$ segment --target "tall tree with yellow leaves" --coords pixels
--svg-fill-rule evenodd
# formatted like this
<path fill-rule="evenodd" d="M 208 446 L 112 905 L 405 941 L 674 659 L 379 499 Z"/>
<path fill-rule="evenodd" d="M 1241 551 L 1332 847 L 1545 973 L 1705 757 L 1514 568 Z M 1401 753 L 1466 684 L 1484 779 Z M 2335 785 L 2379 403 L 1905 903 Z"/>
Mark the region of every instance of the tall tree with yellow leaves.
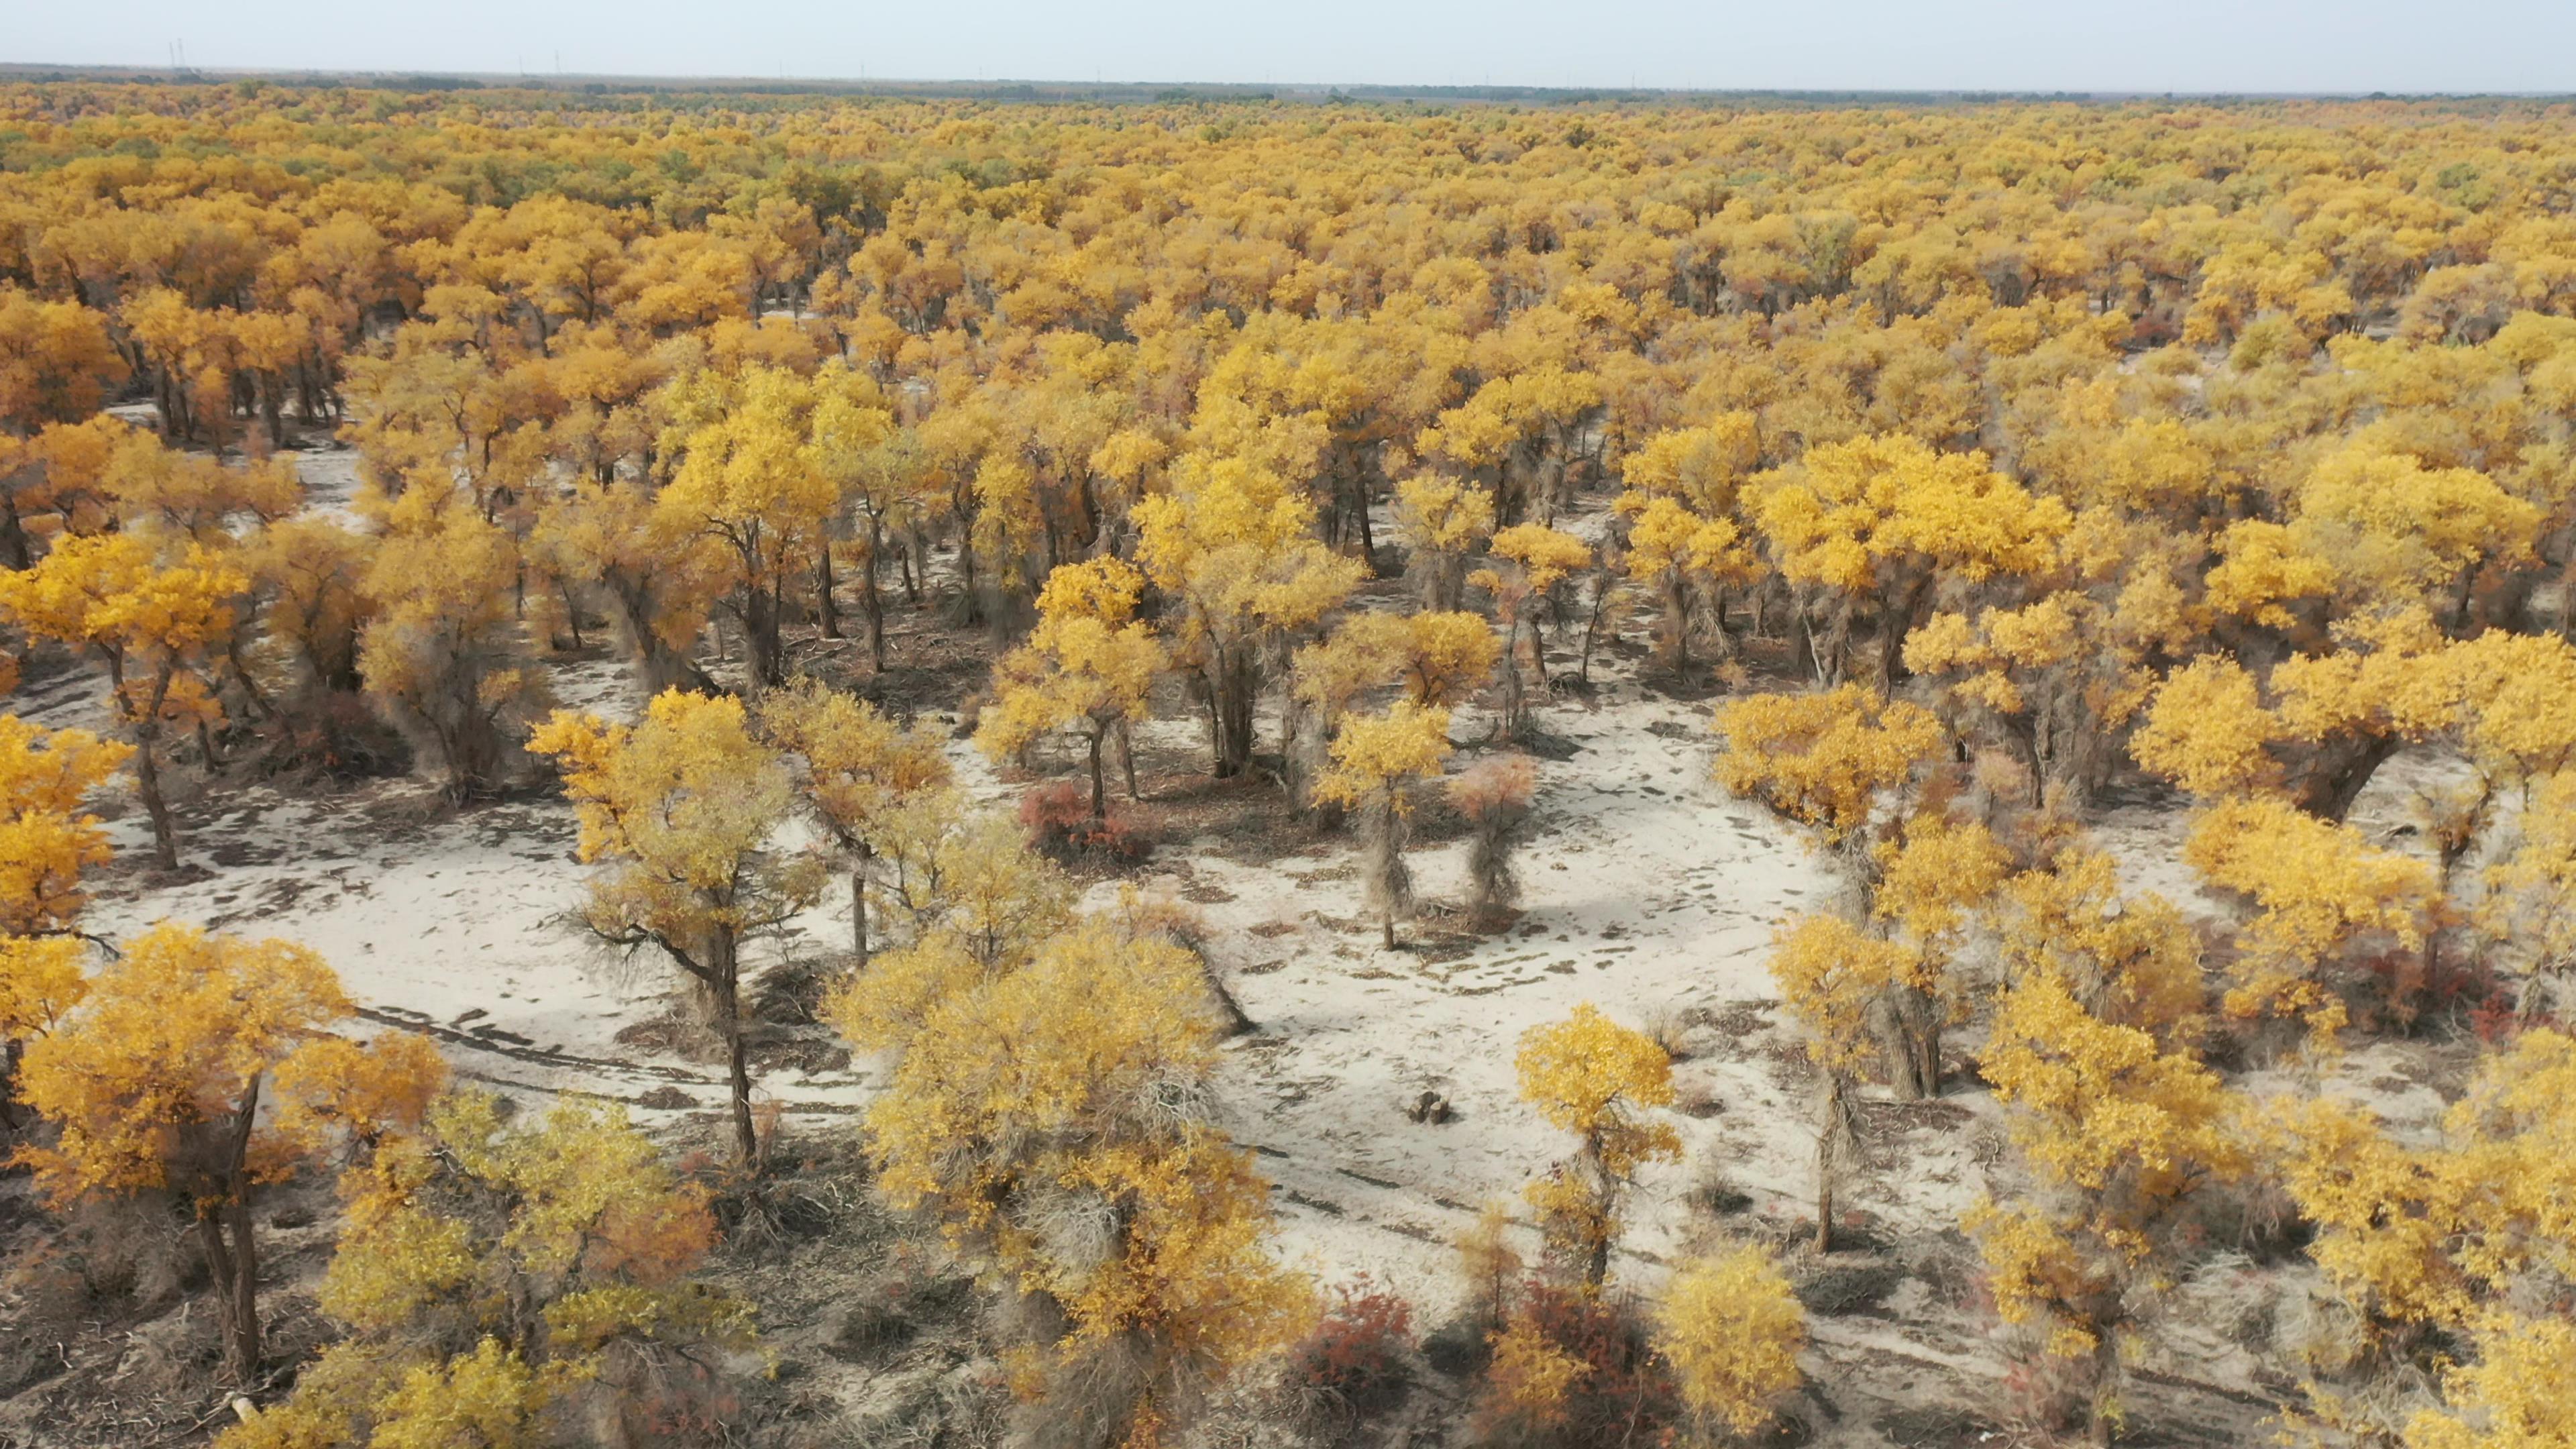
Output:
<path fill-rule="evenodd" d="M 497 788 L 513 758 L 514 738 L 546 700 L 545 680 L 529 656 L 513 600 L 521 574 L 518 549 L 507 531 L 485 520 L 460 493 L 417 485 L 392 502 L 360 593 L 372 614 L 360 636 L 358 663 L 369 693 L 397 726 L 413 734 L 439 763 L 450 798 L 463 799 Z"/>
<path fill-rule="evenodd" d="M 1925 970 L 1920 954 L 1900 943 L 1867 932 L 1839 915 L 1819 913 L 1802 916 L 1778 933 L 1769 965 L 1785 1002 L 1802 1029 L 1804 1049 L 1820 1075 L 1815 1173 L 1818 1253 L 1833 1252 L 1837 1189 L 1843 1164 L 1851 1154 L 1857 1110 L 1854 1090 L 1879 1040 L 1878 1024 L 1886 1003 L 1896 992 L 1920 988 Z M 1890 1052 L 1891 1062 L 1911 1061 L 1911 1052 Z"/>
<path fill-rule="evenodd" d="M 206 680 L 207 650 L 232 630 L 234 601 L 249 587 L 245 574 L 193 543 L 176 563 L 162 561 L 151 544 L 134 533 L 64 539 L 35 569 L 0 574 L 0 613 L 34 636 L 62 641 L 95 659 L 109 675 L 109 708 L 133 747 L 132 764 L 152 829 L 156 864 L 166 871 L 177 866 L 176 828 L 162 783 L 163 754 L 171 726 L 201 723 L 219 716 L 221 709 Z"/>
<path fill-rule="evenodd" d="M 940 739 L 927 727 L 900 728 L 871 703 L 809 679 L 762 699 L 758 721 L 765 736 L 804 765 L 797 792 L 809 815 L 850 858 L 853 948 L 863 968 L 870 952 L 866 896 L 872 865 L 894 829 L 926 799 L 947 788 L 953 773 Z"/>
<path fill-rule="evenodd" d="M 2108 1445 L 2119 1421 L 2122 1345 L 2153 1294 L 2166 1284 L 2194 1191 L 2245 1170 L 2245 1156 L 2235 1134 L 2238 1104 L 2209 1069 L 2186 1050 L 2166 1050 L 2149 1032 L 2106 1023 L 2085 1010 L 2064 979 L 2044 970 L 2028 973 L 2004 991 L 1983 1061 L 2034 1191 L 2009 1207 L 1986 1203 L 1968 1218 L 1990 1270 L 1997 1307 L 2006 1322 L 2040 1330 L 2045 1355 L 2084 1365 L 2081 1412 L 2093 1443 Z"/>
<path fill-rule="evenodd" d="M 27 1049 L 22 1065 L 21 1098 L 59 1128 L 54 1143 L 20 1150 L 47 1196 L 63 1205 L 90 1193 L 167 1192 L 189 1209 L 221 1303 L 226 1364 L 235 1379 L 248 1383 L 259 1365 L 258 1266 L 252 1216 L 255 1191 L 320 1151 L 336 1099 L 363 1087 L 379 1121 L 425 1101 L 443 1067 L 420 1044 L 402 1036 L 359 1057 L 359 1071 L 305 1072 L 306 1055 L 332 1040 L 320 1034 L 354 1010 L 329 967 L 310 950 L 279 941 L 251 942 L 166 922 L 127 944 L 123 954 L 91 981 L 87 997 L 65 1022 Z M 278 1111 L 263 1112 L 273 1082 Z"/>
<path fill-rule="evenodd" d="M 819 383 L 787 368 L 750 367 L 737 379 L 710 372 L 691 385 L 705 394 L 695 409 L 682 407 L 683 418 L 697 410 L 713 416 L 675 439 L 679 465 L 655 501 L 656 511 L 675 521 L 673 533 L 703 535 L 724 557 L 725 605 L 742 627 L 755 682 L 769 688 L 787 683 L 787 662 L 782 630 L 798 571 L 825 543 L 827 524 L 838 508 L 839 494 L 812 445 Z"/>
<path fill-rule="evenodd" d="M 1493 534 L 1496 514 L 1489 490 L 1460 479 L 1424 473 L 1397 484 L 1395 519 L 1399 538 L 1410 554 L 1410 566 L 1422 588 L 1425 606 L 1434 611 L 1455 611 L 1463 607 L 1468 561 L 1473 551 Z"/>
<path fill-rule="evenodd" d="M 1315 785 L 1316 798 L 1363 812 L 1365 867 L 1368 900 L 1380 912 L 1385 949 L 1396 949 L 1396 918 L 1411 907 L 1411 877 L 1403 856 L 1412 806 L 1409 789 L 1414 781 L 1438 776 L 1453 748 L 1448 737 L 1449 710 L 1400 701 L 1384 716 L 1351 719 L 1332 742 L 1333 767 Z"/>
<path fill-rule="evenodd" d="M 1367 563 L 1336 554 L 1313 535 L 1313 505 L 1275 474 L 1250 461 L 1190 454 L 1175 462 L 1171 491 L 1137 503 L 1137 564 L 1179 607 L 1168 642 L 1177 663 L 1197 674 L 1207 693 L 1214 774 L 1223 779 L 1239 775 L 1250 765 L 1254 742 L 1254 714 L 1269 656 L 1277 644 L 1315 625 L 1367 575 Z"/>
<path fill-rule="evenodd" d="M 1611 1253 L 1621 1227 L 1620 1209 L 1639 1169 L 1652 1162 L 1679 1158 L 1680 1138 L 1671 1125 L 1646 1114 L 1673 1102 L 1669 1056 L 1651 1037 L 1616 1024 L 1589 1003 L 1583 1003 L 1565 1021 L 1533 1027 L 1523 1035 L 1515 1061 L 1521 1094 L 1550 1124 L 1577 1137 L 1576 1154 L 1526 1190 L 1550 1252 L 1590 1290 L 1597 1292 L 1606 1281 Z"/>
<path fill-rule="evenodd" d="M 770 841 L 794 807 L 788 772 L 781 752 L 752 733 L 740 700 L 672 691 L 655 697 L 641 723 L 628 727 L 560 711 L 531 737 L 531 752 L 555 758 L 582 824 L 581 859 L 606 866 L 592 881 L 583 918 L 599 939 L 625 949 L 655 948 L 707 992 L 706 1004 L 726 1055 L 738 1159 L 747 1168 L 758 1155 L 740 999 L 743 948 L 812 903 L 821 883 L 815 860 L 778 854 Z"/>
<path fill-rule="evenodd" d="M 86 992 L 84 943 L 73 934 L 85 899 L 79 884 L 86 869 L 111 859 L 105 833 L 97 818 L 84 810 L 84 800 L 130 757 L 132 748 L 80 730 L 49 730 L 0 714 L 0 1103 L 7 1103 L 25 1042 L 55 1028 Z"/>
<path fill-rule="evenodd" d="M 1490 544 L 1494 565 L 1476 571 L 1469 579 L 1492 594 L 1503 636 L 1502 681 L 1503 686 L 1502 735 L 1516 740 L 1528 727 L 1527 681 L 1533 674 L 1543 695 L 1547 685 L 1543 646 L 1538 631 L 1538 610 L 1558 584 L 1592 561 L 1591 547 L 1571 535 L 1538 523 L 1524 523 L 1495 533 Z M 1522 640 L 1526 639 L 1528 667 L 1524 672 Z"/>
<path fill-rule="evenodd" d="M 1149 626 L 1133 618 L 1146 579 L 1141 572 L 1115 557 L 1105 557 L 1055 568 L 1037 599 L 1038 622 L 1027 641 L 995 665 L 996 703 L 986 709 L 976 737 L 978 745 L 996 762 L 1016 757 L 1041 735 L 1067 727 L 1081 735 L 1087 755 L 1092 820 L 1106 821 L 1103 751 L 1113 731 L 1147 715 L 1150 690 L 1164 663 L 1164 652 Z"/>
<path fill-rule="evenodd" d="M 1758 477 L 1748 485 L 1754 516 L 1782 576 L 1799 591 L 1802 634 L 1820 682 L 1834 684 L 1853 676 L 1855 663 L 1884 689 L 1898 682 L 1904 638 L 1920 623 L 1938 582 L 1948 578 L 1966 586 L 2043 573 L 2056 563 L 2056 542 L 2071 526 L 2070 510 L 2058 498 L 2036 496 L 1994 470 L 1983 453 L 1942 453 L 1913 437 L 1893 433 L 1813 446 L 1792 468 Z M 1860 638 L 1875 637 L 1867 655 L 1856 654 Z"/>

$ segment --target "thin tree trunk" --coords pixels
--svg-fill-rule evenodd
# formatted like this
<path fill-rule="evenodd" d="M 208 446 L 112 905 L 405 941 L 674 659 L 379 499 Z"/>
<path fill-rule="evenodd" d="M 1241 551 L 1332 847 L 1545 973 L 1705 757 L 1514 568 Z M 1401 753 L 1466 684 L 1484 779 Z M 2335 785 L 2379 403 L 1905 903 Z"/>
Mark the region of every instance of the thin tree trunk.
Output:
<path fill-rule="evenodd" d="M 1834 1251 L 1835 1174 L 1838 1139 L 1841 1129 L 1845 1085 L 1839 1073 L 1828 1072 L 1825 1090 L 1823 1120 L 1820 1125 L 1816 1163 L 1816 1210 L 1817 1224 L 1815 1247 L 1819 1255 Z"/>
<path fill-rule="evenodd" d="M 852 915 L 853 943 L 858 966 L 864 970 L 869 958 L 869 940 L 865 896 L 865 885 L 869 853 L 863 846 L 855 855 L 850 871 L 850 885 L 852 893 Z"/>
<path fill-rule="evenodd" d="M 1107 733 L 1106 726 L 1096 726 L 1089 732 L 1088 746 L 1091 816 L 1095 825 L 1105 824 L 1105 796 L 1103 754 Z"/>
<path fill-rule="evenodd" d="M 175 842 L 175 825 L 161 786 L 157 756 L 158 731 L 138 727 L 134 764 L 138 789 L 151 824 L 155 865 L 162 871 L 175 870 L 178 864 Z"/>
<path fill-rule="evenodd" d="M 819 541 L 817 583 L 823 637 L 830 639 L 843 638 L 835 592 L 831 540 L 827 537 Z"/>
<path fill-rule="evenodd" d="M 739 1159 L 746 1168 L 756 1160 L 757 1140 L 750 1108 L 751 1085 L 747 1067 L 746 1050 L 739 1008 L 739 943 L 727 935 L 719 935 L 712 953 L 714 1004 L 727 1052 L 731 1102 Z"/>
<path fill-rule="evenodd" d="M 198 1226 L 224 1320 L 226 1367 L 236 1381 L 247 1383 L 255 1373 L 260 1357 L 260 1327 L 257 1308 L 257 1261 L 248 1198 L 247 1155 L 261 1091 L 261 1078 L 254 1074 L 237 1109 L 226 1160 L 223 1201 L 198 1206 Z M 230 1223 L 230 1243 L 226 1241 L 226 1221 Z"/>
<path fill-rule="evenodd" d="M 872 521 L 868 554 L 863 571 L 864 587 L 863 601 L 869 624 L 872 670 L 881 675 L 885 668 L 884 623 L 884 606 L 878 579 L 879 562 L 883 552 L 881 526 Z"/>

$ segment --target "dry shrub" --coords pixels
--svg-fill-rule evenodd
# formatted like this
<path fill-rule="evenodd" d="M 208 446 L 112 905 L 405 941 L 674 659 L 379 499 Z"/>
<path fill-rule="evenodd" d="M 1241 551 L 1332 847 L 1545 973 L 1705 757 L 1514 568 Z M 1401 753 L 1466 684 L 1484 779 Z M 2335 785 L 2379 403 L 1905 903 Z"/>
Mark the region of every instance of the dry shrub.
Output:
<path fill-rule="evenodd" d="M 192 1399 L 218 1380 L 224 1353 L 218 1319 L 212 1314 L 174 1312 L 138 1326 L 125 1335 L 125 1349 L 107 1380 L 122 1401 Z"/>
<path fill-rule="evenodd" d="M 261 727 L 262 738 L 255 766 L 260 776 L 341 781 L 401 776 L 411 772 L 415 752 L 402 733 L 384 721 L 361 694 L 341 691 L 317 691 L 289 702 Z"/>
<path fill-rule="evenodd" d="M 1406 1300 L 1362 1274 L 1352 1283 L 1336 1288 L 1336 1302 L 1286 1355 L 1284 1385 L 1289 1397 L 1288 1416 L 1308 1434 L 1337 1441 L 1370 1417 L 1399 1404 L 1410 1381 L 1411 1309 Z"/>
<path fill-rule="evenodd" d="M 1450 803 L 1468 823 L 1470 830 L 1469 872 L 1471 912 L 1480 926 L 1488 928 L 1504 919 L 1520 894 L 1512 859 L 1530 815 L 1537 782 L 1535 762 L 1529 755 L 1515 753 L 1488 759 L 1453 777 L 1446 786 Z"/>
<path fill-rule="evenodd" d="M 1753 1198 L 1737 1184 L 1723 1162 L 1713 1159 L 1706 1160 L 1684 1199 L 1691 1208 L 1714 1217 L 1722 1217 L 1742 1213 L 1753 1205 Z"/>
<path fill-rule="evenodd" d="M 1639 1029 L 1662 1050 L 1673 1063 L 1689 1061 L 1694 1054 L 1688 1046 L 1688 1038 L 1698 1019 L 1696 1015 L 1671 1005 L 1648 1008 L 1642 1018 Z"/>
<path fill-rule="evenodd" d="M 20 1255 L 1 1284 L 8 1292 L 28 1295 L 21 1321 L 32 1322 L 35 1309 L 60 1313 L 63 1321 L 94 1316 L 100 1311 L 152 1313 L 205 1285 L 205 1266 L 191 1239 L 183 1237 L 165 1199 L 139 1195 L 91 1195 L 68 1209 L 59 1227 Z"/>

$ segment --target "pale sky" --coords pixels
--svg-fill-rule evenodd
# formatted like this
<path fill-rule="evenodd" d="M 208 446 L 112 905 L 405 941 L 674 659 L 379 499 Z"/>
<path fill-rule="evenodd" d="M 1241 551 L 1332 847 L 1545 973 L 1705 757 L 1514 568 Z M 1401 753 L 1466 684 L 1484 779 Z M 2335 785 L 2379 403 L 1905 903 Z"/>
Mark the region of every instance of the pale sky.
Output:
<path fill-rule="evenodd" d="M 165 65 L 176 40 L 197 67 L 542 72 L 614 74 L 1178 82 L 1457 84 L 1688 88 L 2426 92 L 2576 92 L 2576 0 L 1721 0 L 1307 0 L 1261 5 L 1122 0 L 225 0 L 0 0 L 0 62 Z"/>

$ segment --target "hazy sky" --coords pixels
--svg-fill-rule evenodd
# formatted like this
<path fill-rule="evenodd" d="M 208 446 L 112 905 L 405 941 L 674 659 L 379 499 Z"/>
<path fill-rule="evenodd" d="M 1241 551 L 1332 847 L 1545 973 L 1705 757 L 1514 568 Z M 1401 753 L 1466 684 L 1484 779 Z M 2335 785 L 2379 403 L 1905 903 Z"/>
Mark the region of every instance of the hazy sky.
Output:
<path fill-rule="evenodd" d="M 553 71 L 624 74 L 1152 81 L 1333 82 L 1774 88 L 2372 91 L 2576 91 L 2576 0 L 1746 0 L 1301 0 L 1263 5 L 1152 0 L 502 0 L 0 0 L 0 61 L 162 65 L 177 40 L 197 67 Z"/>

